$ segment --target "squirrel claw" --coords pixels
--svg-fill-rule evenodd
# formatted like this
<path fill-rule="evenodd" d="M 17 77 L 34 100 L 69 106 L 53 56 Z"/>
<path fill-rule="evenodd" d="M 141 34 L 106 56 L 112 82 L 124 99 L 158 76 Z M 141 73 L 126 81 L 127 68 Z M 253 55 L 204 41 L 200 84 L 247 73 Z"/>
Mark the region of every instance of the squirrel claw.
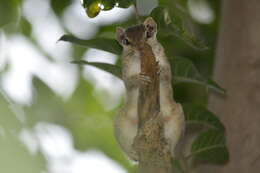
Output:
<path fill-rule="evenodd" d="M 140 73 L 139 76 L 139 80 L 140 80 L 142 84 L 147 85 L 151 83 L 151 81 L 150 77 L 142 73 Z"/>

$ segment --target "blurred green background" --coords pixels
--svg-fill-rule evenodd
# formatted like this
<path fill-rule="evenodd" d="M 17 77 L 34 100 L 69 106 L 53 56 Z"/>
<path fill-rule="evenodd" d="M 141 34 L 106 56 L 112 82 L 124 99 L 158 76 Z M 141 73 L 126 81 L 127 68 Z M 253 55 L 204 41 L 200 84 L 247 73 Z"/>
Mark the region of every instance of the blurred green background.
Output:
<path fill-rule="evenodd" d="M 95 18 L 88 18 L 80 0 L 0 0 L 0 172 L 9 173 L 57 173 L 110 172 L 117 173 L 130 172 L 135 169 L 135 165 L 128 160 L 118 146 L 113 135 L 113 120 L 116 113 L 123 103 L 124 95 L 124 87 L 121 80 L 105 72 L 89 66 L 79 66 L 69 63 L 73 60 L 85 60 L 99 62 L 105 62 L 115 64 L 120 62 L 120 58 L 116 55 L 95 49 L 83 47 L 61 41 L 57 42 L 62 35 L 71 34 L 82 39 L 89 39 L 97 37 L 115 38 L 115 27 L 120 26 L 126 27 L 136 23 L 133 7 L 125 8 L 115 8 L 109 11 L 103 11 Z M 158 4 L 167 6 L 170 13 L 177 13 L 185 19 L 183 24 L 187 30 L 202 40 L 209 48 L 203 51 L 194 48 L 175 36 L 165 36 L 160 32 L 158 37 L 165 48 L 168 56 L 183 56 L 191 60 L 202 75 L 207 78 L 211 76 L 214 58 L 214 53 L 219 17 L 219 1 L 213 0 L 148 0 L 139 0 L 138 5 L 141 16 L 147 16 Z M 184 103 L 189 102 L 203 105 L 207 104 L 207 90 L 204 86 L 193 84 L 179 83 L 174 85 L 175 93 L 174 97 L 179 102 Z"/>

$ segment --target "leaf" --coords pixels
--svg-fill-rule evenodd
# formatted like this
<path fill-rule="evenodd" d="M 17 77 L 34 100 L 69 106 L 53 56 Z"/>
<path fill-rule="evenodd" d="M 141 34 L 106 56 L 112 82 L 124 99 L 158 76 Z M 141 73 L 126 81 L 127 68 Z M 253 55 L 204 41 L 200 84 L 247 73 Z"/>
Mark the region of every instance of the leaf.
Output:
<path fill-rule="evenodd" d="M 83 8 L 87 8 L 90 4 L 96 1 L 97 0 L 83 0 L 81 1 L 82 3 Z"/>
<path fill-rule="evenodd" d="M 94 148 L 106 154 L 107 156 L 120 163 L 126 168 L 130 169 L 131 165 L 127 159 L 123 154 L 115 140 L 113 134 L 113 118 L 115 114 L 118 110 L 114 110 L 108 111 L 100 101 L 97 95 L 96 96 L 95 86 L 84 79 L 80 79 L 76 89 L 73 94 L 70 98 L 65 104 L 65 111 L 68 112 L 67 123 L 66 128 L 69 129 L 71 134 L 72 134 L 74 145 L 77 150 L 84 151 Z"/>
<path fill-rule="evenodd" d="M 118 7 L 123 8 L 127 8 L 131 5 L 132 5 L 134 0 L 117 0 L 118 6 Z"/>
<path fill-rule="evenodd" d="M 0 149 L 0 153 L 1 172 L 11 173 L 12 172 L 17 172 L 18 169 L 20 173 L 39 173 L 46 169 L 45 164 L 46 166 L 46 161 L 43 155 L 39 152 L 32 154 L 29 149 L 22 141 L 22 132 L 29 131 L 25 128 L 24 123 L 28 117 L 24 117 L 25 115 L 22 108 L 17 104 L 14 103 L 0 87 L 0 145 L 1 145 Z M 14 161 L 17 162 L 13 167 Z"/>
<path fill-rule="evenodd" d="M 24 110 L 27 116 L 26 126 L 30 127 L 34 127 L 37 123 L 41 121 L 42 122 L 56 123 L 60 123 L 61 121 L 65 120 L 67 113 L 65 112 L 64 103 L 61 97 L 58 97 L 51 88 L 50 88 L 40 79 L 36 76 L 33 76 L 32 80 L 33 88 L 33 103 L 29 107 L 25 107 Z"/>
<path fill-rule="evenodd" d="M 197 70 L 196 68 L 191 61 L 185 58 L 176 57 L 170 61 L 172 67 L 174 78 L 174 83 L 186 82 L 199 84 L 213 89 L 221 93 L 225 93 L 225 90 L 219 87 L 216 83 L 211 80 L 207 79 L 204 79 Z M 95 62 L 89 62 L 81 60 L 82 61 L 72 61 L 72 63 L 79 64 L 91 65 L 108 72 L 114 75 L 119 78 L 121 78 L 121 66 L 114 65 L 105 63 Z"/>
<path fill-rule="evenodd" d="M 5 135 L 3 135 L 5 131 L 9 133 L 10 132 L 15 133 L 19 133 L 23 126 L 22 122 L 24 121 L 25 115 L 24 115 L 22 110 L 19 105 L 15 104 L 8 96 L 0 86 L 0 107 L 1 105 L 0 114 L 0 130 L 1 128 L 0 139 Z"/>
<path fill-rule="evenodd" d="M 102 0 L 102 4 L 104 7 L 105 8 L 101 9 L 105 11 L 113 9 L 115 5 L 115 0 Z"/>
<path fill-rule="evenodd" d="M 204 124 L 210 127 L 223 131 L 225 130 L 223 125 L 220 121 L 217 116 L 215 116 L 212 112 L 208 111 L 205 107 L 193 104 L 183 104 L 182 106 L 184 111 L 186 122 L 189 124 L 193 123 L 200 124 Z"/>
<path fill-rule="evenodd" d="M 225 144 L 225 138 L 224 133 L 218 130 L 208 130 L 208 131 L 201 133 L 194 141 L 191 148 L 191 153 L 190 157 L 192 157 L 196 160 L 207 161 L 215 163 L 223 164 L 227 162 L 229 159 L 229 155 L 228 150 Z"/>
<path fill-rule="evenodd" d="M 31 24 L 26 18 L 22 17 L 20 21 L 20 28 L 22 33 L 27 36 L 30 37 L 30 36 L 32 32 L 32 25 Z"/>
<path fill-rule="evenodd" d="M 19 16 L 19 11 L 18 13 L 20 3 L 19 1 L 9 0 L 1 0 L 0 5 L 0 27 L 2 27 L 7 24 L 14 22 L 16 22 L 18 20 Z"/>
<path fill-rule="evenodd" d="M 205 86 L 214 90 L 220 93 L 224 94 L 225 92 L 226 91 L 214 82 L 211 80 L 203 78 L 197 69 L 194 65 L 189 59 L 181 57 L 174 57 L 174 58 L 170 60 L 171 66 L 172 71 L 174 76 L 173 78 L 175 83 L 183 82 L 196 83 Z"/>
<path fill-rule="evenodd" d="M 153 10 L 150 15 L 156 22 L 158 26 L 159 30 L 162 29 L 168 28 L 167 27 L 167 26 L 171 21 L 168 10 L 165 8 L 161 6 L 159 6 L 154 9 Z"/>
<path fill-rule="evenodd" d="M 154 18 L 157 23 L 159 27 L 159 32 L 163 35 L 169 37 L 169 36 L 173 36 L 178 38 L 182 40 L 188 45 L 193 48 L 199 50 L 204 50 L 208 49 L 207 45 L 193 34 L 190 32 L 188 30 L 184 25 L 185 19 L 180 13 L 181 13 L 179 8 L 175 7 L 174 8 L 174 15 L 172 16 L 171 17 L 166 7 L 161 6 L 157 6 L 151 13 L 151 16 Z"/>
<path fill-rule="evenodd" d="M 119 55 L 121 54 L 122 50 L 122 48 L 117 41 L 113 39 L 103 38 L 96 38 L 88 40 L 83 40 L 70 35 L 63 35 L 59 40 L 63 41 L 67 41 L 72 43 L 87 47 L 94 48 L 102 50 Z"/>
<path fill-rule="evenodd" d="M 51 0 L 51 6 L 57 16 L 62 16 L 62 15 L 64 11 L 72 2 L 72 0 L 61 0 L 63 1 L 57 0 Z"/>
<path fill-rule="evenodd" d="M 98 68 L 112 74 L 117 77 L 121 79 L 121 67 L 111 64 L 106 63 L 94 62 L 89 62 L 82 60 L 78 61 L 72 61 L 72 63 L 77 64 L 83 65 L 87 64 L 85 65 L 90 65 Z"/>
<path fill-rule="evenodd" d="M 175 36 L 176 37 L 182 40 L 188 45 L 193 48 L 201 51 L 205 50 L 209 49 L 208 48 L 205 43 L 201 40 L 197 38 L 196 37 L 195 35 L 191 33 L 185 28 L 182 26 L 181 28 L 180 26 L 175 24 L 171 24 L 170 26 L 169 24 L 169 35 Z M 173 20 L 175 20 L 174 18 Z"/>
<path fill-rule="evenodd" d="M 178 160 L 175 156 L 172 160 L 172 164 L 174 173 L 185 173 L 184 169 L 182 168 L 181 159 L 182 158 L 178 158 Z"/>

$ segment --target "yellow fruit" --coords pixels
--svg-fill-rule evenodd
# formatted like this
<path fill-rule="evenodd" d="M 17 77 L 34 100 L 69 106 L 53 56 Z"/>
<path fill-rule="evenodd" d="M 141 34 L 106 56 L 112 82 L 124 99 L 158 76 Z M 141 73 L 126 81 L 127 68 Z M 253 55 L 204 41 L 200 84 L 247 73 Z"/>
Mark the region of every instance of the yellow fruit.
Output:
<path fill-rule="evenodd" d="M 87 7 L 86 12 L 88 16 L 88 17 L 92 18 L 96 17 L 100 12 L 101 10 L 100 4 L 101 4 L 100 0 L 98 0 L 93 2 Z"/>

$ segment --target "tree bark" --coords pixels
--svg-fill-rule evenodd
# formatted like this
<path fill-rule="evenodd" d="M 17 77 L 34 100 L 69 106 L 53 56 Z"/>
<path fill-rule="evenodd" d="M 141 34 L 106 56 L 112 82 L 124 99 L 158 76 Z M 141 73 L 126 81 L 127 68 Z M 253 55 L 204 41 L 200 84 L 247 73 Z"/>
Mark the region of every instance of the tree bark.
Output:
<path fill-rule="evenodd" d="M 260 0 L 222 0 L 222 18 L 218 42 L 214 78 L 219 84 L 227 90 L 227 95 L 224 97 L 213 93 L 210 98 L 210 109 L 218 115 L 226 127 L 227 143 L 230 153 L 230 160 L 228 164 L 224 166 L 214 166 L 210 165 L 200 166 L 198 169 L 200 173 L 255 173 L 260 171 Z"/>
<path fill-rule="evenodd" d="M 152 49 L 148 44 L 144 43 L 143 45 L 139 45 L 139 49 L 141 61 L 141 73 L 150 78 L 151 82 L 149 85 L 144 85 L 140 86 L 139 90 L 138 107 L 138 132 L 135 138 L 133 145 L 138 156 L 139 167 L 137 173 L 172 173 L 171 156 L 170 148 L 164 137 L 164 128 L 162 115 L 160 114 L 159 91 L 159 69 L 154 55 Z"/>

